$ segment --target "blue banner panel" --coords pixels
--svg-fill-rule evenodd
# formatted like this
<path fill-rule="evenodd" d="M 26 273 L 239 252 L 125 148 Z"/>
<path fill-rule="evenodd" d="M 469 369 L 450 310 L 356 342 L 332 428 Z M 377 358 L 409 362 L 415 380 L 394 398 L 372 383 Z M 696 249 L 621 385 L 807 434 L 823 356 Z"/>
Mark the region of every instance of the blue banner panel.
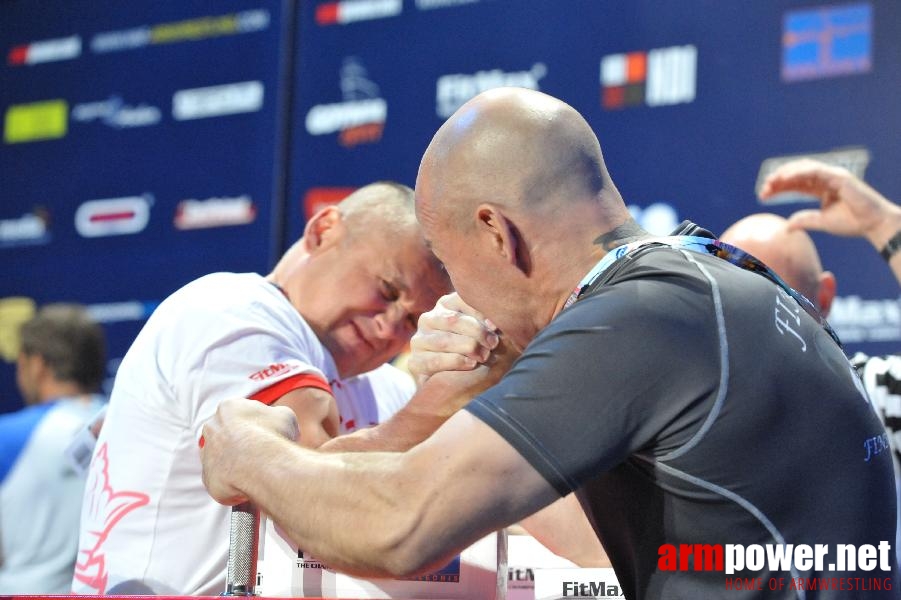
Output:
<path fill-rule="evenodd" d="M 280 0 L 163 3 L 150 1 L 77 3 L 49 0 L 45 2 L 11 1 L 0 6 L 0 113 L 4 138 L 0 144 L 0 265 L 0 336 L 6 336 L 0 370 L 0 410 L 14 409 L 21 403 L 13 384 L 14 335 L 23 302 L 77 301 L 87 304 L 106 327 L 110 339 L 111 373 L 156 303 L 192 278 L 213 271 L 264 271 L 271 266 L 276 242 L 272 232 L 281 219 L 282 169 L 282 60 L 287 56 L 286 9 Z M 15 309 L 3 312 L 3 302 Z"/>
<path fill-rule="evenodd" d="M 295 63 L 287 224 L 290 238 L 301 235 L 303 221 L 320 201 L 377 179 L 394 179 L 412 186 L 421 155 L 435 131 L 456 108 L 481 91 L 505 85 L 538 89 L 565 100 L 582 113 L 599 136 L 609 170 L 637 220 L 654 233 L 666 233 L 687 217 L 717 232 L 749 213 L 765 211 L 785 215 L 810 206 L 811 198 L 781 198 L 778 204 L 761 205 L 755 196 L 760 180 L 780 163 L 796 155 L 812 155 L 849 168 L 892 199 L 900 202 L 901 120 L 901 4 L 890 0 L 842 3 L 783 0 L 765 3 L 581 0 L 516 2 L 511 0 L 320 0 L 301 3 L 297 16 L 299 36 Z M 814 233 L 825 267 L 836 274 L 840 288 L 829 318 L 852 352 L 890 353 L 901 349 L 901 308 L 898 285 L 879 256 L 866 242 Z"/>

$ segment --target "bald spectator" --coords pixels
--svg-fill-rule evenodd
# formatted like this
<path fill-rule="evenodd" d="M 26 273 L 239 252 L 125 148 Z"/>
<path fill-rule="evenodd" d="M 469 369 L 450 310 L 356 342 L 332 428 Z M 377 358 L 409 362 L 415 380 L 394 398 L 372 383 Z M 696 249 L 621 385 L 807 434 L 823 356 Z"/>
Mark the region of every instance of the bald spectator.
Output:
<path fill-rule="evenodd" d="M 744 218 L 729 227 L 720 237 L 721 241 L 737 246 L 755 256 L 771 268 L 793 288 L 800 292 L 813 303 L 823 315 L 827 316 L 836 293 L 836 279 L 832 273 L 823 269 L 818 252 L 811 238 L 804 230 L 791 227 L 788 220 L 778 215 L 766 213 L 758 213 Z"/>

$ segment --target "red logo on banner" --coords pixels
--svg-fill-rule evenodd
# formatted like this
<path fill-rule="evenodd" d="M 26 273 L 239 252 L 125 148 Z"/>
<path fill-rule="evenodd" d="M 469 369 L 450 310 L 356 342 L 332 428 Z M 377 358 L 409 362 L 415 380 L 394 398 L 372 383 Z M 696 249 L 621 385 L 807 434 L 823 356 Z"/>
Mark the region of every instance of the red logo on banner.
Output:
<path fill-rule="evenodd" d="M 338 19 L 339 6 L 337 2 L 330 2 L 317 6 L 315 14 L 315 19 L 318 25 L 328 25 L 337 23 Z"/>
<path fill-rule="evenodd" d="M 309 220 L 313 215 L 324 207 L 336 204 L 354 192 L 358 188 L 348 187 L 319 187 L 309 189 L 305 195 L 303 200 L 303 204 L 305 219 Z"/>

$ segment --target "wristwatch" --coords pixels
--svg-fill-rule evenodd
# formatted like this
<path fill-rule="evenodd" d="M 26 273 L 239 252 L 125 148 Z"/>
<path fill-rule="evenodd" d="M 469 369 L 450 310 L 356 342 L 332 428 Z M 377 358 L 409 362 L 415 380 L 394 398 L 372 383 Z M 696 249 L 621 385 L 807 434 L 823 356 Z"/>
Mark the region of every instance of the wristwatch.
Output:
<path fill-rule="evenodd" d="M 893 255 L 897 253 L 901 248 L 901 230 L 890 239 L 880 252 L 881 255 L 886 261 L 890 261 Z"/>

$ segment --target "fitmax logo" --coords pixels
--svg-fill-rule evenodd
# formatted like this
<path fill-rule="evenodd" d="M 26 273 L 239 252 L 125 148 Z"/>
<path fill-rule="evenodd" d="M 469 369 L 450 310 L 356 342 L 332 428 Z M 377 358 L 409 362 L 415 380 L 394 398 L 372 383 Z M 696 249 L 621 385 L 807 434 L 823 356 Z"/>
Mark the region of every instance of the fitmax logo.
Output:
<path fill-rule="evenodd" d="M 582 582 L 574 581 L 564 581 L 562 584 L 562 597 L 575 597 L 573 598 L 585 597 L 591 598 L 618 597 L 622 595 L 622 592 L 618 585 L 608 584 L 603 581 Z"/>

